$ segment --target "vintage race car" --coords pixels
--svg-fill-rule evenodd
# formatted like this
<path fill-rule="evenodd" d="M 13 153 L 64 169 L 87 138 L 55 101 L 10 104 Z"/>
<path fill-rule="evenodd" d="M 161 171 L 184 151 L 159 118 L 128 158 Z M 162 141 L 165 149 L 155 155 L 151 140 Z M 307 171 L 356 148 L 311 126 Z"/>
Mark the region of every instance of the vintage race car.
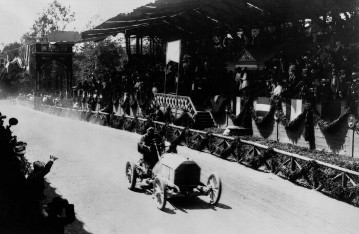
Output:
<path fill-rule="evenodd" d="M 167 199 L 174 197 L 182 197 L 207 196 L 210 204 L 215 205 L 220 201 L 222 187 L 220 177 L 216 174 L 212 174 L 209 176 L 206 184 L 200 183 L 201 172 L 201 168 L 192 160 L 178 154 L 170 153 L 166 153 L 161 156 L 159 161 L 150 173 L 146 170 L 145 166 L 140 163 L 127 162 L 126 167 L 126 175 L 128 183 L 128 187 L 131 191 L 134 189 L 138 180 L 145 180 L 150 186 L 153 197 L 154 196 L 156 203 L 158 209 L 162 210 L 165 208 Z"/>

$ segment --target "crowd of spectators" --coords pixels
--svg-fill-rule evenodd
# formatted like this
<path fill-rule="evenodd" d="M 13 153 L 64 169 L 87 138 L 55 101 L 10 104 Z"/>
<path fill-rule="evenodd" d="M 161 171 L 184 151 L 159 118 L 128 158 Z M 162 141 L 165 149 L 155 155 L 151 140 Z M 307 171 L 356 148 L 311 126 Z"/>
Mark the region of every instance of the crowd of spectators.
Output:
<path fill-rule="evenodd" d="M 32 230 L 36 233 L 64 233 L 64 227 L 75 220 L 74 206 L 68 203 L 68 201 L 59 197 L 54 198 L 53 201 L 44 206 L 43 203 L 44 198 L 45 182 L 44 178 L 51 168 L 54 162 L 57 158 L 50 155 L 50 160 L 46 163 L 39 161 L 33 162 L 32 168 L 25 156 L 27 144 L 25 142 L 17 141 L 17 137 L 12 134 L 11 126 L 16 125 L 18 121 L 14 118 L 10 118 L 8 126 L 4 126 L 4 120 L 7 117 L 0 113 L 0 150 L 1 154 L 0 161 L 0 233 L 25 233 L 20 230 Z M 66 215 L 61 215 L 65 209 Z"/>
<path fill-rule="evenodd" d="M 241 33 L 243 38 L 242 43 L 242 48 L 257 47 L 264 49 L 269 49 L 269 44 L 278 43 L 285 48 L 275 55 L 273 59 L 266 62 L 264 70 L 260 74 L 250 75 L 249 80 L 253 82 L 253 76 L 258 80 L 265 81 L 264 88 L 259 92 L 251 95 L 274 96 L 281 96 L 285 98 L 293 98 L 308 99 L 324 103 L 330 100 L 359 100 L 358 80 L 359 64 L 358 52 L 359 20 L 357 12 L 345 13 L 341 14 L 334 11 L 329 13 L 327 20 L 319 19 L 321 18 L 302 21 L 302 25 L 296 25 L 289 23 L 274 27 L 268 27 L 250 32 Z M 243 89 L 248 86 L 248 82 L 243 81 L 248 79 L 245 71 L 238 69 L 235 75 L 237 86 L 242 91 L 240 95 L 248 95 L 249 88 Z M 258 44 L 253 42 L 253 36 L 258 39 Z M 260 38 L 267 38 L 264 40 L 259 40 Z M 303 52 L 299 52 L 301 48 Z M 259 84 L 255 82 L 251 84 Z"/>
<path fill-rule="evenodd" d="M 355 100 L 359 99 L 359 71 L 352 59 L 350 59 L 351 50 L 344 50 L 338 41 L 335 48 L 331 49 L 326 48 L 320 45 L 314 50 L 308 50 L 300 57 L 291 61 L 287 60 L 283 51 L 280 56 L 274 61 L 272 65 L 267 67 L 264 72 L 266 84 L 266 96 L 280 96 L 286 98 L 297 98 L 309 100 L 314 100 L 319 103 L 325 103 L 329 100 Z"/>
<path fill-rule="evenodd" d="M 281 96 L 285 98 L 296 98 L 309 99 L 324 103 L 328 100 L 353 100 L 358 99 L 358 74 L 359 70 L 358 59 L 356 55 L 357 49 L 351 49 L 351 43 L 356 42 L 355 37 L 358 33 L 359 22 L 357 14 L 347 15 L 343 18 L 339 13 L 330 12 L 328 20 L 313 19 L 309 22 L 305 21 L 291 22 L 257 28 L 229 29 L 220 29 L 211 36 L 197 40 L 182 40 L 182 60 L 180 64 L 172 62 L 165 65 L 163 56 L 155 58 L 148 55 L 131 55 L 130 61 L 122 65 L 121 69 L 103 73 L 96 71 L 87 77 L 83 77 L 71 94 L 65 92 L 54 94 L 40 94 L 43 103 L 89 111 L 116 112 L 121 107 L 126 114 L 130 114 L 130 109 L 140 107 L 141 112 L 136 114 L 144 116 L 151 114 L 156 108 L 151 105 L 154 96 L 157 92 L 190 96 L 194 104 L 204 109 L 211 107 L 208 98 L 217 95 L 222 95 L 229 98 L 240 89 L 240 95 Z M 294 58 L 292 51 L 281 50 L 265 67 L 258 76 L 262 83 L 261 93 L 250 93 L 253 78 L 253 73 L 245 68 L 237 70 L 235 74 L 229 75 L 226 71 L 226 61 L 234 61 L 244 48 L 262 48 L 270 51 L 285 45 L 296 46 L 298 42 L 305 49 L 300 56 Z"/>

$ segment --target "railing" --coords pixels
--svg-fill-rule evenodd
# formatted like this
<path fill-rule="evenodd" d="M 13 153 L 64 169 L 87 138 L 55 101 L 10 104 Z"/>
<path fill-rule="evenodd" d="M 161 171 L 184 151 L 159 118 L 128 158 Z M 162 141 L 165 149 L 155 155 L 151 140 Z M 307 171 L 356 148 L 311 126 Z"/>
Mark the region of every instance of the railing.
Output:
<path fill-rule="evenodd" d="M 191 115 L 191 117 L 195 116 L 197 113 L 197 111 L 190 97 L 186 96 L 178 96 L 170 94 L 157 93 L 156 95 L 155 93 L 155 101 L 158 105 L 166 107 L 168 106 L 172 108 L 172 109 L 185 110 Z"/>
<path fill-rule="evenodd" d="M 240 139 L 182 127 L 137 117 L 123 116 L 98 112 L 89 112 L 43 105 L 39 107 L 42 111 L 55 114 L 60 116 L 73 117 L 83 120 L 132 132 L 143 134 L 149 126 L 155 127 L 156 131 L 164 136 L 170 143 L 185 145 L 190 148 L 212 154 L 219 157 L 229 159 L 258 170 L 268 171 L 277 175 L 287 178 L 291 181 L 330 195 L 349 203 L 359 206 L 359 191 L 358 187 L 359 179 L 359 173 L 351 170 L 296 154 L 287 152 L 276 148 L 271 149 L 264 145 L 258 143 Z"/>

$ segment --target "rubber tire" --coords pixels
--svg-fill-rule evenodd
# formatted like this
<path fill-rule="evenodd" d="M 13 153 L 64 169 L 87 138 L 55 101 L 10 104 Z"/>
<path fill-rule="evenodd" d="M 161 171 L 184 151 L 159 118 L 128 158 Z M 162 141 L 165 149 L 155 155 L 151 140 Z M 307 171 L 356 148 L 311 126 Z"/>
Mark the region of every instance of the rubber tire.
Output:
<path fill-rule="evenodd" d="M 210 191 L 208 195 L 209 197 L 209 204 L 213 205 L 217 205 L 220 199 L 222 190 L 222 185 L 220 177 L 216 174 L 211 174 L 208 178 L 207 183 L 207 187 L 212 190 L 213 188 L 214 190 L 215 191 Z M 211 181 L 215 181 L 215 184 L 211 183 Z M 210 187 L 211 185 L 212 189 Z"/>
<path fill-rule="evenodd" d="M 156 204 L 158 209 L 163 211 L 165 208 L 167 200 L 167 195 L 166 186 L 165 182 L 161 179 L 159 178 L 155 178 L 153 185 L 153 193 Z M 162 196 L 160 198 L 160 200 L 158 196 Z"/>
<path fill-rule="evenodd" d="M 129 189 L 133 191 L 136 185 L 137 176 L 136 167 L 134 163 L 128 162 L 126 164 L 126 172 L 125 170 L 127 180 L 128 188 Z M 129 177 L 130 176 L 132 177 Z"/>

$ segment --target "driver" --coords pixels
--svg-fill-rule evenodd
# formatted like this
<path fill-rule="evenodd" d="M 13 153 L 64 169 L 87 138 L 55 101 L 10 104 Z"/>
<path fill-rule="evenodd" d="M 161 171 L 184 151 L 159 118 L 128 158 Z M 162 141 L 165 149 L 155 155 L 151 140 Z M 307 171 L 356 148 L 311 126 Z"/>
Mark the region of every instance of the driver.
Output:
<path fill-rule="evenodd" d="M 164 145 L 163 140 L 161 136 L 157 134 L 155 134 L 155 131 L 153 127 L 149 127 L 146 132 L 142 137 L 139 143 L 138 144 L 138 150 L 142 155 L 141 161 L 142 161 L 148 164 L 150 169 L 152 169 L 157 162 L 159 161 L 158 157 L 154 143 L 156 142 L 157 143 L 159 148 L 158 149 L 160 152 Z"/>

